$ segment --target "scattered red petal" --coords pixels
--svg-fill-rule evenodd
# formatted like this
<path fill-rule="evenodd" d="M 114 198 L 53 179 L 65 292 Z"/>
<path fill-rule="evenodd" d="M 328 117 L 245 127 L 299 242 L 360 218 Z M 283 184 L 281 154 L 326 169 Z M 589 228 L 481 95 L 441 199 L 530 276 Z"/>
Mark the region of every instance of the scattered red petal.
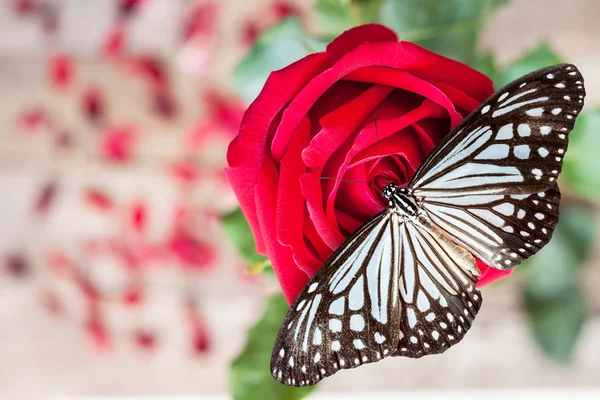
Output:
<path fill-rule="evenodd" d="M 125 33 L 126 33 L 124 24 L 119 21 L 109 29 L 103 42 L 102 49 L 102 54 L 107 57 L 111 58 L 119 55 L 123 52 L 125 45 Z"/>
<path fill-rule="evenodd" d="M 249 21 L 245 23 L 242 29 L 243 42 L 245 46 L 251 47 L 257 41 L 260 34 L 261 30 L 257 23 L 253 21 Z"/>
<path fill-rule="evenodd" d="M 135 139 L 135 133 L 132 127 L 126 126 L 119 126 L 121 127 L 112 128 L 105 132 L 100 142 L 100 154 L 108 161 L 121 163 L 130 161 L 132 154 L 132 149 Z"/>
<path fill-rule="evenodd" d="M 88 88 L 83 94 L 82 99 L 82 110 L 85 116 L 90 122 L 94 123 L 100 120 L 104 115 L 105 102 L 102 94 L 98 88 Z"/>
<path fill-rule="evenodd" d="M 119 16 L 127 18 L 132 16 L 134 14 L 139 11 L 140 7 L 147 1 L 145 0 L 117 0 Z"/>
<path fill-rule="evenodd" d="M 280 20 L 291 16 L 300 15 L 300 11 L 293 5 L 283 1 L 276 1 L 273 5 L 273 9 L 275 13 L 277 20 Z"/>
<path fill-rule="evenodd" d="M 168 246 L 171 253 L 184 267 L 193 268 L 205 268 L 212 264 L 216 257 L 216 252 L 213 246 L 197 239 L 181 229 L 177 229 L 175 233 L 169 241 Z"/>
<path fill-rule="evenodd" d="M 98 305 L 98 303 L 101 299 L 101 294 L 97 289 L 94 284 L 89 278 L 78 272 L 76 272 L 73 277 L 75 283 L 83 295 L 87 302 L 89 307 L 94 308 Z"/>
<path fill-rule="evenodd" d="M 149 88 L 154 93 L 156 93 L 168 90 L 169 81 L 163 61 L 154 56 L 138 56 L 131 59 L 128 64 L 132 72 L 137 75 L 145 81 Z"/>
<path fill-rule="evenodd" d="M 94 350 L 100 353 L 105 353 L 111 349 L 111 338 L 110 334 L 98 316 L 92 316 L 88 322 L 85 326 L 85 328 L 88 338 L 90 344 Z"/>
<path fill-rule="evenodd" d="M 46 116 L 45 112 L 42 108 L 38 107 L 34 107 L 26 109 L 19 114 L 18 121 L 19 128 L 24 132 L 30 133 L 33 132 L 38 132 L 43 125 L 45 124 L 46 120 Z"/>
<path fill-rule="evenodd" d="M 197 36 L 211 36 L 214 30 L 219 8 L 219 4 L 215 1 L 208 1 L 195 6 L 191 12 L 189 12 L 187 17 L 183 23 L 183 30 L 182 35 L 185 42 Z"/>
<path fill-rule="evenodd" d="M 58 185 L 55 181 L 50 181 L 45 184 L 38 195 L 35 204 L 35 211 L 38 215 L 43 216 L 47 214 L 51 207 L 54 203 L 56 196 L 57 189 Z"/>
<path fill-rule="evenodd" d="M 134 339 L 136 346 L 142 350 L 149 351 L 153 350 L 156 346 L 157 340 L 155 334 L 147 330 L 141 329 L 137 329 L 134 334 Z"/>
<path fill-rule="evenodd" d="M 17 278 L 22 278 L 30 274 L 30 266 L 28 261 L 23 254 L 10 254 L 5 256 L 4 263 L 4 269 L 6 273 L 12 277 Z"/>
<path fill-rule="evenodd" d="M 73 146 L 73 139 L 71 133 L 67 131 L 63 131 L 63 132 L 56 134 L 54 142 L 56 148 L 60 150 L 64 150 L 71 149 Z"/>
<path fill-rule="evenodd" d="M 99 190 L 95 189 L 87 189 L 85 192 L 85 200 L 87 204 L 96 209 L 103 212 L 110 211 L 114 206 L 112 199 L 105 193 Z"/>
<path fill-rule="evenodd" d="M 205 355 L 210 349 L 210 339 L 206 325 L 196 306 L 194 299 L 188 299 L 185 304 L 185 310 L 191 330 L 192 350 L 194 355 Z"/>
<path fill-rule="evenodd" d="M 59 275 L 63 275 L 71 271 L 72 267 L 72 263 L 70 258 L 66 254 L 61 251 L 50 251 L 45 257 L 46 265 L 50 268 L 52 272 Z"/>
<path fill-rule="evenodd" d="M 59 29 L 59 11 L 56 4 L 52 4 L 52 2 L 46 1 L 40 4 L 39 11 L 39 15 L 41 20 L 41 24 L 43 33 L 47 36 L 51 36 L 57 33 Z"/>
<path fill-rule="evenodd" d="M 164 90 L 160 90 L 155 93 L 153 97 L 153 111 L 160 117 L 164 119 L 170 119 L 174 117 L 176 113 L 176 107 L 175 100 L 172 95 L 172 94 Z"/>
<path fill-rule="evenodd" d="M 207 107 L 209 115 L 213 118 L 226 130 L 230 132 L 232 136 L 237 135 L 246 107 L 238 98 L 228 96 L 213 90 L 208 92 L 204 96 L 204 100 Z"/>
<path fill-rule="evenodd" d="M 63 53 L 58 53 L 48 58 L 48 76 L 51 83 L 56 87 L 62 90 L 67 89 L 74 79 L 75 69 L 74 63 L 70 55 Z"/>
<path fill-rule="evenodd" d="M 142 287 L 138 285 L 134 285 L 130 287 L 123 293 L 122 298 L 123 303 L 127 306 L 138 306 L 142 304 L 144 300 L 144 293 Z"/>
<path fill-rule="evenodd" d="M 13 0 L 13 7 L 14 11 L 18 16 L 22 17 L 32 15 L 36 10 L 38 6 L 38 1 L 34 0 Z"/>
<path fill-rule="evenodd" d="M 55 292 L 48 291 L 44 291 L 41 295 L 41 299 L 42 307 L 52 315 L 55 316 L 59 316 L 63 315 L 65 311 L 64 306 L 62 302 Z"/>
<path fill-rule="evenodd" d="M 130 212 L 131 223 L 133 228 L 138 232 L 143 232 L 146 226 L 147 212 L 147 206 L 144 202 L 139 202 L 132 205 Z"/>
<path fill-rule="evenodd" d="M 170 175 L 182 184 L 187 185 L 192 185 L 196 183 L 201 176 L 200 170 L 192 163 L 182 162 L 171 164 L 168 168 Z"/>

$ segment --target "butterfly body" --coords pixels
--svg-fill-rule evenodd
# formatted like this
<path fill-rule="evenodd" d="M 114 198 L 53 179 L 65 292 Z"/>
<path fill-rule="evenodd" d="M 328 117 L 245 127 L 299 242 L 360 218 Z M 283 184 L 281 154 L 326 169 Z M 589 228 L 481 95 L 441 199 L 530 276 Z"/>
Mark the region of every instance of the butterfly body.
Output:
<path fill-rule="evenodd" d="M 311 385 L 341 369 L 352 368 L 391 356 L 419 357 L 442 353 L 462 339 L 471 326 L 482 304 L 481 294 L 476 286 L 480 273 L 475 258 L 497 269 L 510 269 L 537 252 L 549 241 L 558 219 L 559 190 L 556 182 L 567 146 L 567 136 L 583 106 L 583 79 L 574 65 L 562 64 L 535 71 L 500 90 L 473 112 L 442 140 L 425 160 L 406 187 L 400 189 L 395 182 L 386 184 L 382 192 L 388 206 L 356 230 L 328 259 L 293 302 L 278 334 L 271 360 L 272 376 L 283 384 L 294 386 Z"/>

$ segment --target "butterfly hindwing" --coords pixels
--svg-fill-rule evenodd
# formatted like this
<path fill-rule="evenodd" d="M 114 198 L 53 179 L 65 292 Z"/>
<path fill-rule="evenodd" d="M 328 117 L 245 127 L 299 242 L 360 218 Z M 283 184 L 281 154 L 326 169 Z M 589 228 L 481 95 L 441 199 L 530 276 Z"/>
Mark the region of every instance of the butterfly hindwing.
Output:
<path fill-rule="evenodd" d="M 352 368 L 387 357 L 395 350 L 400 334 L 400 300 L 398 296 L 399 234 L 398 226 L 402 223 L 399 215 L 388 210 L 383 211 L 361 227 L 331 256 L 296 298 L 283 322 L 275 344 L 271 360 L 271 371 L 274 378 L 286 385 L 297 386 L 311 385 L 341 369 Z"/>
<path fill-rule="evenodd" d="M 410 185 L 410 189 L 420 207 L 428 213 L 432 220 L 484 262 L 498 269 L 512 268 L 539 250 L 550 238 L 557 220 L 559 195 L 556 183 L 567 147 L 568 136 L 582 107 L 585 94 L 582 76 L 574 65 L 562 64 L 535 71 L 500 90 L 470 115 L 434 149 L 416 173 Z"/>
<path fill-rule="evenodd" d="M 407 221 L 402 228 L 400 296 L 402 301 L 401 337 L 394 355 L 417 358 L 430 354 L 442 353 L 462 339 L 470 327 L 481 306 L 482 298 L 476 286 L 479 271 L 472 255 L 455 245 L 428 220 L 426 216 L 421 216 L 415 222 Z"/>

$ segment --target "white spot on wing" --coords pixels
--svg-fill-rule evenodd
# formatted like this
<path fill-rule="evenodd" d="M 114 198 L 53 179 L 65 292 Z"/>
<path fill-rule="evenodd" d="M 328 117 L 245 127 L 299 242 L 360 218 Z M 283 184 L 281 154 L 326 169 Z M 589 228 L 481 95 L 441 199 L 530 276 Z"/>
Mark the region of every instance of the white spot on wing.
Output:
<path fill-rule="evenodd" d="M 365 326 L 365 322 L 363 317 L 360 315 L 356 314 L 351 316 L 350 321 L 350 328 L 351 330 L 359 332 L 363 330 Z"/>
<path fill-rule="evenodd" d="M 528 159 L 530 154 L 530 147 L 527 145 L 519 145 L 514 147 L 513 151 L 515 156 L 520 159 Z"/>
<path fill-rule="evenodd" d="M 530 127 L 528 124 L 519 124 L 517 128 L 517 133 L 518 131 L 519 136 L 524 137 L 530 136 L 531 132 L 531 128 Z"/>
<path fill-rule="evenodd" d="M 512 139 L 513 137 L 513 124 L 507 124 L 500 128 L 496 137 L 497 140 L 505 140 Z"/>

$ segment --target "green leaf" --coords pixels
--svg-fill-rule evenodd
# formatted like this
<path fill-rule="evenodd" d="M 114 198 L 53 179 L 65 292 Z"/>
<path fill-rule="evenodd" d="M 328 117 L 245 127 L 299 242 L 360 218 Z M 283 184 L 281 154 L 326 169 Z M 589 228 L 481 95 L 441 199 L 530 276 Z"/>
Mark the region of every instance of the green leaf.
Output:
<path fill-rule="evenodd" d="M 498 69 L 494 55 L 490 53 L 487 54 L 479 55 L 472 66 L 473 67 L 490 78 L 492 81 L 496 82 L 500 73 Z"/>
<path fill-rule="evenodd" d="M 314 9 L 314 18 L 319 32 L 324 34 L 332 38 L 355 26 L 368 23 L 377 22 L 383 0 L 317 0 Z"/>
<path fill-rule="evenodd" d="M 242 352 L 231 364 L 229 374 L 231 392 L 235 400 L 294 400 L 306 397 L 316 387 L 312 386 L 298 388 L 285 386 L 279 383 L 270 374 L 270 359 L 275 339 L 281 324 L 288 310 L 288 305 L 283 295 L 275 295 L 268 300 L 266 309 L 258 323 L 249 330 L 247 343 L 245 348 Z"/>
<path fill-rule="evenodd" d="M 584 297 L 576 287 L 571 287 L 552 297 L 539 297 L 525 291 L 525 304 L 528 320 L 534 337 L 537 343 L 544 352 L 554 360 L 565 363 L 570 360 L 576 344 L 579 338 L 584 324 L 588 316 L 588 311 Z"/>
<path fill-rule="evenodd" d="M 528 278 L 527 289 L 530 294 L 539 297 L 551 297 L 571 289 L 576 283 L 577 271 L 584 263 L 589 255 L 595 232 L 594 218 L 591 212 L 584 208 L 573 205 L 563 204 L 560 210 L 560 218 L 553 234 L 552 240 L 538 253 L 527 261 L 527 268 Z"/>
<path fill-rule="evenodd" d="M 308 36 L 297 19 L 289 18 L 284 20 L 261 35 L 250 52 L 238 66 L 234 74 L 234 78 L 240 95 L 246 100 L 250 102 L 254 100 L 264 85 L 266 80 L 271 72 L 282 68 L 312 53 L 324 51 L 326 45 L 325 41 Z"/>
<path fill-rule="evenodd" d="M 267 258 L 257 253 L 254 239 L 250 228 L 240 208 L 235 210 L 224 216 L 222 220 L 225 234 L 238 252 L 250 265 L 253 265 L 266 262 Z"/>
<path fill-rule="evenodd" d="M 395 30 L 399 35 L 400 39 L 414 42 L 435 52 L 471 65 L 476 61 L 476 44 L 479 33 L 485 22 L 497 6 L 504 4 L 505 0 L 447 0 L 443 1 L 433 0 L 383 0 L 379 20 L 383 24 Z"/>
<path fill-rule="evenodd" d="M 584 107 L 584 112 L 578 117 L 574 129 L 569 135 L 569 147 L 565 155 L 563 167 L 562 176 L 572 190 L 578 195 L 592 199 L 600 199 L 600 180 L 596 174 L 600 171 L 600 109 L 595 109 L 587 111 Z"/>
<path fill-rule="evenodd" d="M 494 81 L 496 88 L 501 88 L 515 80 L 535 70 L 551 65 L 558 64 L 563 62 L 559 56 L 545 43 L 539 45 L 534 49 L 519 59 L 508 65 L 501 73 L 497 75 Z"/>
<path fill-rule="evenodd" d="M 358 21 L 354 19 L 350 7 L 350 0 L 318 0 L 315 5 L 314 10 L 314 19 L 319 31 L 324 34 L 329 36 L 334 37 L 358 24 Z"/>

